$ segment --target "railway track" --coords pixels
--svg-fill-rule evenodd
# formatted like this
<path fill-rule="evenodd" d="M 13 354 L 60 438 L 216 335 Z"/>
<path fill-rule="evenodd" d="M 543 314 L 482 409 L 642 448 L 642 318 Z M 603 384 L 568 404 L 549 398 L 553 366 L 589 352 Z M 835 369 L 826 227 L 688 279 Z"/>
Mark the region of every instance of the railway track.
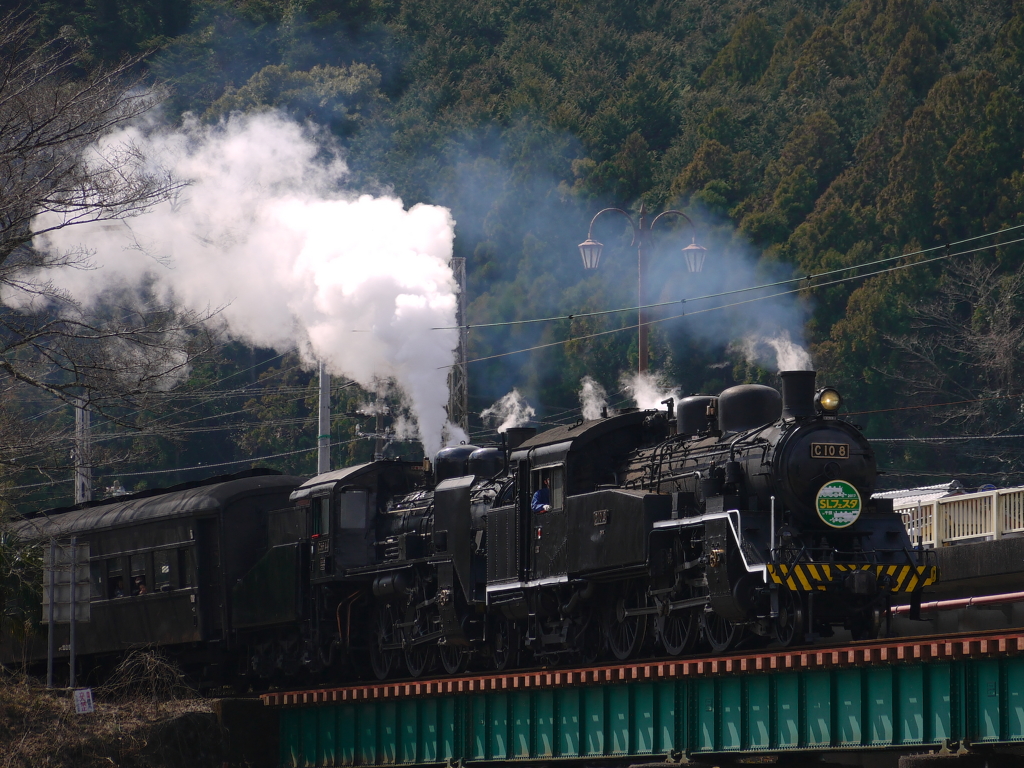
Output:
<path fill-rule="evenodd" d="M 510 691 L 687 678 L 708 675 L 765 673 L 950 660 L 1010 655 L 1024 652 L 1024 628 L 960 633 L 953 635 L 928 635 L 799 647 L 739 651 L 721 655 L 673 659 L 653 659 L 583 668 L 538 668 L 498 673 L 474 673 L 451 677 L 378 682 L 312 689 L 268 692 L 259 696 L 267 706 L 306 705 L 497 691 Z"/>

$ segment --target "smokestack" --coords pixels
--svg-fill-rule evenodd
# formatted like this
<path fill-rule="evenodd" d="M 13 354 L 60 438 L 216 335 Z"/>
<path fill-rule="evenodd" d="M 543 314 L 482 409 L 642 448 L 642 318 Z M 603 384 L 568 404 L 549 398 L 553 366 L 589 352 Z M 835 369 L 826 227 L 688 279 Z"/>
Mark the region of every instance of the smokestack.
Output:
<path fill-rule="evenodd" d="M 814 400 L 816 372 L 804 370 L 802 371 L 787 371 L 779 373 L 782 383 L 783 413 L 783 419 L 806 418 L 814 415 Z"/>

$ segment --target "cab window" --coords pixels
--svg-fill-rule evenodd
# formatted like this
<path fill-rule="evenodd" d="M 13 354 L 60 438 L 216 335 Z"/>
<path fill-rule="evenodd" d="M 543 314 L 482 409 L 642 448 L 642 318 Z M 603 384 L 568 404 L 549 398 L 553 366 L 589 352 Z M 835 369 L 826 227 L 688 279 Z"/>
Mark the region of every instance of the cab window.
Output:
<path fill-rule="evenodd" d="M 543 482 L 546 478 L 549 482 L 550 505 L 553 510 L 561 510 L 564 505 L 564 467 L 560 466 L 539 469 L 532 472 L 532 494 L 543 487 Z"/>
<path fill-rule="evenodd" d="M 514 503 L 515 495 L 515 484 L 513 481 L 509 481 L 499 492 L 496 497 L 492 506 L 496 508 L 508 506 Z"/>
<path fill-rule="evenodd" d="M 325 497 L 313 498 L 310 505 L 312 517 L 312 533 L 315 535 L 329 535 L 330 531 L 330 496 L 323 496 Z"/>

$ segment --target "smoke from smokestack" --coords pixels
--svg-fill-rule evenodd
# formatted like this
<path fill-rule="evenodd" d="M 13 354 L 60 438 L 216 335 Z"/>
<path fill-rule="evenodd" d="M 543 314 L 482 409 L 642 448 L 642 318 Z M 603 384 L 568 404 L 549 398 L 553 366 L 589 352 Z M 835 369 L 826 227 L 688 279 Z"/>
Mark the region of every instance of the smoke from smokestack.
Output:
<path fill-rule="evenodd" d="M 666 386 L 657 373 L 634 373 L 632 374 L 623 374 L 620 381 L 621 386 L 630 396 L 641 410 L 660 409 L 664 407 L 660 403 L 670 397 L 678 400 L 680 396 L 679 389 Z"/>
<path fill-rule="evenodd" d="M 481 413 L 481 418 L 485 421 L 498 422 L 497 431 L 500 433 L 512 428 L 523 426 L 529 422 L 535 414 L 535 410 L 515 388 Z"/>
<path fill-rule="evenodd" d="M 803 347 L 793 341 L 788 331 L 784 330 L 773 336 L 746 336 L 740 344 L 741 351 L 748 361 L 756 364 L 769 362 L 774 358 L 778 371 L 810 370 L 812 368 L 810 355 Z"/>
<path fill-rule="evenodd" d="M 88 307 L 111 297 L 122 303 L 145 287 L 160 300 L 198 310 L 217 309 L 229 335 L 250 344 L 282 350 L 297 347 L 308 365 L 322 358 L 332 374 L 348 376 L 370 389 L 376 379 L 392 379 L 401 390 L 416 421 L 418 434 L 429 456 L 439 449 L 446 429 L 447 367 L 452 361 L 458 332 L 429 330 L 455 324 L 456 290 L 450 267 L 455 225 L 448 209 L 427 204 L 406 208 L 397 197 L 350 194 L 345 189 L 348 170 L 336 149 L 315 133 L 275 113 L 234 117 L 214 127 L 188 121 L 180 130 L 143 130 L 137 126 L 107 138 L 95 151 L 132 142 L 150 162 L 191 183 L 175 198 L 117 226 L 88 224 L 61 229 L 37 240 L 35 246 L 58 254 L 84 248 L 91 252 L 95 270 L 61 269 L 38 275 Z M 9 303 L 28 305 L 30 295 L 4 295 Z M 41 229 L 52 214 L 43 214 L 38 223 Z"/>

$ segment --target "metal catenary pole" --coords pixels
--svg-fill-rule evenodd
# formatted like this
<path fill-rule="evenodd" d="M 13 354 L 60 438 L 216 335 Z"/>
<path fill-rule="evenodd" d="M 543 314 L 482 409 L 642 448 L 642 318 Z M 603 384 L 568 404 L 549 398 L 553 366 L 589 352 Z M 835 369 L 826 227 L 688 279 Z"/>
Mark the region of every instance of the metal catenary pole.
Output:
<path fill-rule="evenodd" d="M 49 592 L 48 615 L 48 639 L 47 662 L 47 688 L 53 688 L 53 668 L 55 652 L 55 575 L 56 551 L 56 540 L 51 537 L 49 549 L 49 569 L 48 582 Z"/>
<path fill-rule="evenodd" d="M 71 540 L 70 603 L 69 676 L 69 687 L 73 689 L 76 685 L 76 626 L 78 571 L 78 538 L 73 536 Z"/>
<path fill-rule="evenodd" d="M 85 399 L 79 399 L 75 407 L 76 423 L 75 452 L 75 503 L 80 504 L 92 500 L 91 448 L 91 419 Z"/>
<path fill-rule="evenodd" d="M 319 364 L 319 421 L 318 444 L 318 474 L 323 474 L 329 472 L 331 468 L 330 445 L 331 430 L 330 421 L 330 386 L 331 378 L 326 369 L 325 363 L 321 360 Z"/>

